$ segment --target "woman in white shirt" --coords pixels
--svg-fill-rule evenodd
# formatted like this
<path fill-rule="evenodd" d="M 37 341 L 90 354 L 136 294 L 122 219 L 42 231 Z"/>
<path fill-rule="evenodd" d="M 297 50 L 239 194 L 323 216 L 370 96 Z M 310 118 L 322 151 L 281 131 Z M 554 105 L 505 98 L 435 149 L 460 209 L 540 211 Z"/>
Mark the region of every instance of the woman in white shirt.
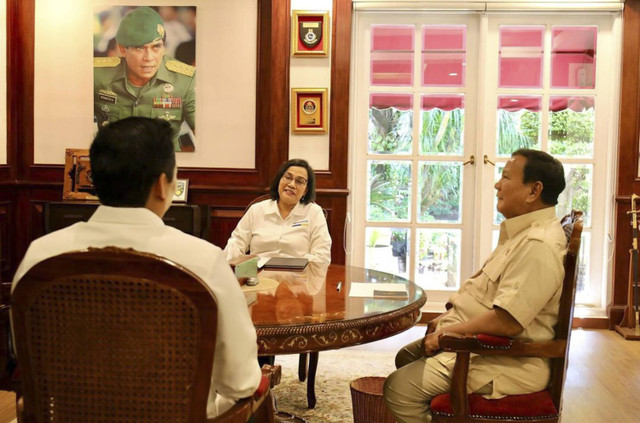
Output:
<path fill-rule="evenodd" d="M 270 199 L 252 205 L 242 218 L 233 232 L 224 250 L 227 260 L 249 253 L 264 257 L 301 257 L 318 262 L 331 262 L 331 240 L 323 210 L 315 202 L 315 176 L 313 170 L 304 159 L 291 159 L 282 165 L 270 185 Z"/>

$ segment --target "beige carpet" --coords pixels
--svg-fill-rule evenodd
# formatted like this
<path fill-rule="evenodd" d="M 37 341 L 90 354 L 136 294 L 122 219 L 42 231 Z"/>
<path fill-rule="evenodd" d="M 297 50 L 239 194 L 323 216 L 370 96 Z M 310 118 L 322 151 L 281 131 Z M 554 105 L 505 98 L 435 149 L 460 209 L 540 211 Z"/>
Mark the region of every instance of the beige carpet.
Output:
<path fill-rule="evenodd" d="M 394 369 L 393 362 L 395 353 L 376 352 L 353 350 L 338 350 L 320 352 L 316 381 L 316 390 L 317 404 L 315 409 L 311 410 L 307 408 L 306 392 L 306 382 L 300 382 L 297 377 L 298 361 L 298 355 L 277 356 L 276 363 L 282 365 L 282 381 L 274 390 L 276 397 L 278 408 L 283 411 L 287 411 L 304 418 L 310 423 L 342 423 L 353 422 L 353 418 L 349 382 L 357 378 L 365 376 L 386 376 Z M 16 419 L 9 423 L 17 423 Z"/>
<path fill-rule="evenodd" d="M 317 403 L 315 409 L 308 409 L 306 397 L 306 382 L 300 382 L 297 377 L 298 361 L 298 356 L 278 356 L 275 363 L 282 365 L 282 381 L 274 390 L 279 410 L 290 412 L 306 419 L 311 423 L 340 423 L 353 422 L 353 417 L 349 382 L 360 377 L 369 376 L 386 376 L 394 370 L 393 361 L 396 353 L 352 350 L 321 351 L 319 358 L 316 380 L 316 391 Z"/>

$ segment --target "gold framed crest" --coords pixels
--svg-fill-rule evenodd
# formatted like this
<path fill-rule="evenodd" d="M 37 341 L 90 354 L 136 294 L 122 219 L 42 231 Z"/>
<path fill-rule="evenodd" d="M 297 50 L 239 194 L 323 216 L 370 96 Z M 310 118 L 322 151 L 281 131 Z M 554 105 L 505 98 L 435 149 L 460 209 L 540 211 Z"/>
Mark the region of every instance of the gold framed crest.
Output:
<path fill-rule="evenodd" d="M 172 202 L 186 202 L 187 200 L 188 185 L 189 181 L 188 179 L 176 179 L 176 190 L 173 197 Z"/>
<path fill-rule="evenodd" d="M 291 46 L 292 56 L 320 57 L 324 57 L 328 56 L 330 43 L 329 15 L 328 11 L 312 11 L 292 10 Z"/>
<path fill-rule="evenodd" d="M 91 177 L 91 167 L 88 149 L 77 149 L 67 148 L 65 151 L 65 162 L 63 188 L 63 200 L 98 200 L 93 185 Z"/>
<path fill-rule="evenodd" d="M 299 134 L 325 134 L 328 130 L 328 88 L 292 88 L 291 93 L 291 132 Z"/>

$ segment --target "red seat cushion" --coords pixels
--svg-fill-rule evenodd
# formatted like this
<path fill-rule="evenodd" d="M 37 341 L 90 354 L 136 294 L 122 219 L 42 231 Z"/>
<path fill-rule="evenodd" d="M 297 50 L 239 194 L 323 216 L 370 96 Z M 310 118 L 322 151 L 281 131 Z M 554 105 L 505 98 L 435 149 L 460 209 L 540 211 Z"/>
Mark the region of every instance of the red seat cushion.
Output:
<path fill-rule="evenodd" d="M 498 336 L 483 334 L 477 334 L 476 339 L 482 344 L 486 346 L 496 347 L 501 348 L 505 348 L 511 346 L 512 339 L 507 337 Z"/>
<path fill-rule="evenodd" d="M 496 417 L 514 417 L 527 419 L 558 416 L 558 412 L 547 390 L 534 393 L 521 395 L 512 395 L 499 399 L 487 399 L 478 394 L 469 394 L 469 415 L 473 416 Z M 433 414 L 444 415 L 453 415 L 453 410 L 451 405 L 450 394 L 448 393 L 435 397 L 431 402 L 431 410 Z"/>
<path fill-rule="evenodd" d="M 260 383 L 254 394 L 254 398 L 259 398 L 264 395 L 264 394 L 268 389 L 270 385 L 270 383 L 269 379 L 266 375 L 262 375 Z"/>

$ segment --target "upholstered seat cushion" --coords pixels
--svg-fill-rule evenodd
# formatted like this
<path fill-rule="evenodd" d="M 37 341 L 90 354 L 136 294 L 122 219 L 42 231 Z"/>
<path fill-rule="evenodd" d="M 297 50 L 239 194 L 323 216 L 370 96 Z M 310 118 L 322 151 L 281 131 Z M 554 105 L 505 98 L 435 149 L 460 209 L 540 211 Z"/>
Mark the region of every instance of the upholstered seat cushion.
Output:
<path fill-rule="evenodd" d="M 554 405 L 549 392 L 547 390 L 534 393 L 521 395 L 512 395 L 499 399 L 487 399 L 479 394 L 471 394 L 468 396 L 469 400 L 469 415 L 474 417 L 478 416 L 503 418 L 508 417 L 514 417 L 525 420 L 546 417 L 553 417 L 558 415 L 558 411 Z M 446 393 L 438 396 L 433 399 L 431 403 L 431 410 L 433 414 L 444 415 L 453 415 L 453 410 L 450 399 L 450 394 Z"/>

